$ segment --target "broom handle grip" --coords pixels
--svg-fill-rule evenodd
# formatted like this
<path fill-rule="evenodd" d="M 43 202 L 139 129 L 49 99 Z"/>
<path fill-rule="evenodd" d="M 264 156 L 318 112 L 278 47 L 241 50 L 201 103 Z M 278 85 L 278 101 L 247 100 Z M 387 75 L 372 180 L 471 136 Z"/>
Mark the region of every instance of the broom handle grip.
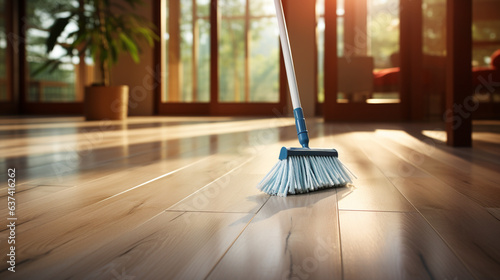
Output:
<path fill-rule="evenodd" d="M 305 120 L 301 106 L 298 89 L 296 78 L 290 46 L 288 34 L 281 0 L 274 0 L 278 24 L 282 50 L 284 59 L 290 94 L 294 111 L 295 122 L 296 126 L 299 143 L 305 148 L 309 148 L 309 140 Z"/>
<path fill-rule="evenodd" d="M 286 71 L 290 92 L 292 103 L 294 109 L 301 107 L 296 78 L 292 56 L 291 51 L 287 29 L 282 6 L 281 0 L 274 0 L 279 30 L 281 45 L 283 53 Z"/>

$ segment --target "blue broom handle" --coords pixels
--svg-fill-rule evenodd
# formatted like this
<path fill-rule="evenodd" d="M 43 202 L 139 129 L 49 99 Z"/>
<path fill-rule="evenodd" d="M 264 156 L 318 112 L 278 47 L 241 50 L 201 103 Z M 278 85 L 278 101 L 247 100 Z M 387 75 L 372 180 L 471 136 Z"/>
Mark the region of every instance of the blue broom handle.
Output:
<path fill-rule="evenodd" d="M 274 0 L 279 29 L 279 31 L 285 66 L 287 76 L 294 113 L 295 121 L 299 143 L 305 148 L 309 148 L 309 139 L 307 130 L 305 120 L 301 106 L 297 83 L 290 46 L 289 39 L 282 7 L 281 0 Z"/>

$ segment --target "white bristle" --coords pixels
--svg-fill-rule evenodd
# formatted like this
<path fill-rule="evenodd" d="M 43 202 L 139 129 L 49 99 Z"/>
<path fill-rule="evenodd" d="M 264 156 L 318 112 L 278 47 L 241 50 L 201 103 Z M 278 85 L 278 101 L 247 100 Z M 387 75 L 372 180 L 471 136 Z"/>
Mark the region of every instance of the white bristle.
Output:
<path fill-rule="evenodd" d="M 256 187 L 263 191 L 271 195 L 286 196 L 290 194 L 305 193 L 324 188 L 344 186 L 348 183 L 352 183 L 352 179 L 349 173 L 337 157 L 317 156 L 290 156 L 286 159 L 280 160 Z"/>

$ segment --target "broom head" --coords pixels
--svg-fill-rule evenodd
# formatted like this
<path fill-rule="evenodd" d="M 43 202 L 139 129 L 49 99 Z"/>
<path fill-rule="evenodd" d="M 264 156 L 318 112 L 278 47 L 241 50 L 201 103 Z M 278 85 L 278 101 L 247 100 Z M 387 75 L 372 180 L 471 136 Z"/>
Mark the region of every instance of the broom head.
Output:
<path fill-rule="evenodd" d="M 286 196 L 289 194 L 305 193 L 325 188 L 344 186 L 349 183 L 352 183 L 352 173 L 345 168 L 338 158 L 338 152 L 334 149 L 287 148 L 283 147 L 280 152 L 279 161 L 257 186 L 262 191 L 271 195 Z"/>

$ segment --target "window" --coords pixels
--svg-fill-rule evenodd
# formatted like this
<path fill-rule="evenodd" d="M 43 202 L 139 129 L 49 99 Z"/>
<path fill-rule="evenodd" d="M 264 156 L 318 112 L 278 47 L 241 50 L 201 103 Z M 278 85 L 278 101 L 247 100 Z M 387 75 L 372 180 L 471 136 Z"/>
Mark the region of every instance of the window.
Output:
<path fill-rule="evenodd" d="M 399 0 L 369 0 L 367 9 L 368 13 L 368 41 L 368 55 L 373 57 L 375 70 L 399 66 L 399 23 Z"/>
<path fill-rule="evenodd" d="M 399 22 L 399 0 L 365 0 L 361 1 L 337 1 L 337 33 L 339 37 L 337 42 L 338 54 L 338 86 L 337 103 L 400 103 L 399 83 L 400 79 L 399 54 L 400 27 Z"/>
<path fill-rule="evenodd" d="M 217 42 L 218 48 L 218 79 L 219 91 L 217 100 L 210 100 L 210 89 L 211 36 L 210 5 L 210 0 L 193 0 L 189 1 L 167 0 L 167 9 L 166 32 L 164 36 L 166 49 L 164 53 L 166 74 L 162 98 L 162 102 L 203 103 L 211 102 L 222 103 L 275 103 L 280 102 L 279 67 L 279 37 L 273 2 L 262 0 L 218 0 L 218 6 L 219 18 L 217 19 L 219 27 Z"/>
<path fill-rule="evenodd" d="M 166 71 L 168 79 L 165 82 L 165 89 L 163 93 L 163 102 L 210 102 L 210 78 L 209 74 L 210 68 L 210 0 L 194 0 L 190 1 L 170 0 L 167 3 L 167 12 L 168 16 L 167 25 L 167 32 L 165 38 L 167 50 L 165 57 L 167 66 Z"/>
<path fill-rule="evenodd" d="M 500 49 L 500 19 L 498 16 L 498 11 L 500 8 L 500 1 L 476 1 L 473 1 L 472 40 L 472 59 L 474 87 L 474 96 L 477 101 L 487 103 L 491 102 L 500 103 L 500 90 L 496 87 L 485 87 L 475 84 L 490 80 L 498 82 L 500 78 L 496 74 L 491 65 L 494 52 Z"/>
<path fill-rule="evenodd" d="M 424 55 L 439 56 L 446 56 L 446 0 L 422 0 L 422 17 L 423 47 L 422 51 Z"/>
<path fill-rule="evenodd" d="M 500 1 L 477 1 L 473 1 L 473 11 L 472 34 L 473 39 L 472 62 L 472 66 L 489 66 L 491 61 L 491 57 L 494 52 L 500 48 L 500 19 L 498 16 L 498 11 L 500 8 Z"/>
<path fill-rule="evenodd" d="M 222 0 L 218 2 L 221 15 L 221 25 L 219 39 L 219 101 L 224 102 L 279 102 L 279 49 L 278 32 L 273 1 L 255 0 Z"/>

